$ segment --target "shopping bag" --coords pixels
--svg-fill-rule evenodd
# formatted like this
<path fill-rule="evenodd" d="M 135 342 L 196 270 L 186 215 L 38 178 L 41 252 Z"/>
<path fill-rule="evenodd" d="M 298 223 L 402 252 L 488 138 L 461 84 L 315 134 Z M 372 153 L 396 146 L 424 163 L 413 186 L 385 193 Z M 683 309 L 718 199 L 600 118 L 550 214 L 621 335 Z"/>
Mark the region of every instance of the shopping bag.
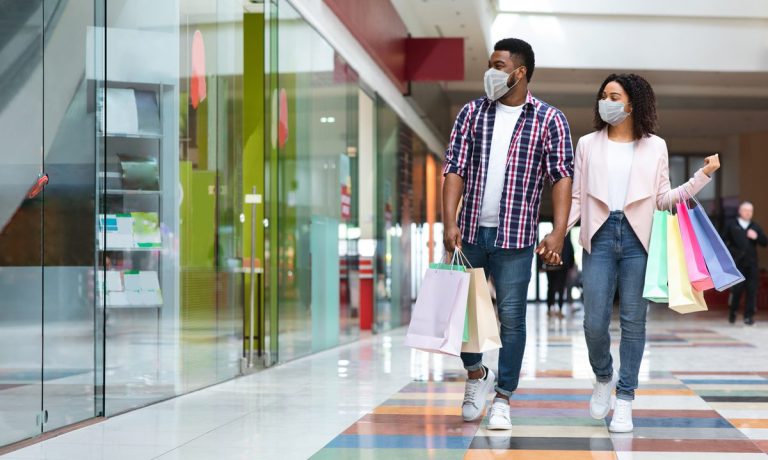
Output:
<path fill-rule="evenodd" d="M 691 220 L 694 231 L 698 239 L 703 256 L 715 288 L 720 292 L 744 281 L 744 276 L 737 268 L 731 254 L 699 202 L 696 206 L 691 211 Z"/>
<path fill-rule="evenodd" d="M 455 265 L 443 263 L 431 263 L 430 268 L 446 270 L 454 270 L 462 272 L 466 271 L 465 267 L 461 265 Z M 465 314 L 464 332 L 463 333 L 462 341 L 466 343 L 469 339 L 469 329 L 468 318 Z M 468 314 L 468 308 L 467 310 L 467 316 Z"/>
<path fill-rule="evenodd" d="M 669 308 L 681 314 L 708 310 L 702 292 L 694 289 L 689 280 L 683 247 L 682 237 L 679 229 L 678 216 L 670 214 L 667 219 L 667 245 L 669 304 Z"/>
<path fill-rule="evenodd" d="M 426 273 L 413 310 L 405 342 L 407 346 L 425 351 L 459 356 L 461 352 L 463 335 L 465 324 L 470 278 L 470 274 L 463 271 L 428 268 Z"/>
<path fill-rule="evenodd" d="M 683 248 L 689 279 L 695 290 L 703 291 L 715 288 L 708 270 L 697 238 L 692 226 L 688 206 L 685 200 L 681 200 L 677 205 L 678 224 L 683 244 Z"/>
<path fill-rule="evenodd" d="M 467 270 L 471 274 L 467 308 L 469 339 L 462 345 L 462 352 L 481 353 L 501 348 L 501 343 L 499 325 L 491 298 L 490 291 L 484 270 L 480 267 Z"/>
<path fill-rule="evenodd" d="M 645 277 L 643 293 L 643 297 L 653 302 L 660 303 L 668 303 L 669 299 L 667 267 L 667 220 L 670 212 L 657 210 L 654 214 Z"/>

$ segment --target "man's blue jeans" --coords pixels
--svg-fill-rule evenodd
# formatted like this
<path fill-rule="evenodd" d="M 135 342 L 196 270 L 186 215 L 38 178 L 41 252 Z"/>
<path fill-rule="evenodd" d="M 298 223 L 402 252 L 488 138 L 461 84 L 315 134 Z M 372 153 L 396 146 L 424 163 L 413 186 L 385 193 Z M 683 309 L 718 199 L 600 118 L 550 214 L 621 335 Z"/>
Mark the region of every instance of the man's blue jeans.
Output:
<path fill-rule="evenodd" d="M 501 324 L 500 337 L 503 346 L 499 353 L 497 392 L 510 397 L 518 387 L 520 372 L 526 341 L 526 312 L 528 287 L 532 271 L 533 246 L 521 249 L 505 249 L 494 247 L 498 229 L 482 227 L 478 231 L 477 244 L 463 243 L 463 251 L 472 267 L 485 269 L 487 275 L 492 277 L 496 291 L 498 315 Z M 465 369 L 471 372 L 482 368 L 482 354 L 474 353 L 462 353 L 461 356 Z"/>
<path fill-rule="evenodd" d="M 621 365 L 616 393 L 618 399 L 633 400 L 635 391 L 638 386 L 638 376 L 646 339 L 646 317 L 648 302 L 642 296 L 647 258 L 646 250 L 635 234 L 623 213 L 614 211 L 592 239 L 591 255 L 584 251 L 583 262 L 584 329 L 589 353 L 590 363 L 598 381 L 609 382 L 613 374 L 613 362 L 611 354 L 611 339 L 609 331 L 615 293 L 618 287 L 620 302 L 620 324 L 621 328 L 620 357 Z"/>

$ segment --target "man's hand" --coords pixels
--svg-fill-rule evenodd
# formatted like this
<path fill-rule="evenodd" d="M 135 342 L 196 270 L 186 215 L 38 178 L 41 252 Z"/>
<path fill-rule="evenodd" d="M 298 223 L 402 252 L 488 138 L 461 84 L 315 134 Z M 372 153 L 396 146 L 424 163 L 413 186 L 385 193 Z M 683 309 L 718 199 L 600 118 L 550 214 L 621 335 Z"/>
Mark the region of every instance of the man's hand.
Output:
<path fill-rule="evenodd" d="M 548 264 L 553 265 L 562 265 L 562 260 L 561 255 L 564 243 L 565 236 L 559 234 L 551 233 L 547 235 L 537 247 L 535 251 L 538 255 L 542 256 L 543 260 Z"/>
<path fill-rule="evenodd" d="M 444 246 L 447 253 L 453 253 L 456 248 L 461 249 L 461 232 L 458 226 L 454 224 L 445 227 L 444 234 Z"/>
<path fill-rule="evenodd" d="M 751 229 L 750 228 L 747 232 L 747 237 L 752 240 L 757 240 L 758 238 L 758 234 L 755 230 Z"/>

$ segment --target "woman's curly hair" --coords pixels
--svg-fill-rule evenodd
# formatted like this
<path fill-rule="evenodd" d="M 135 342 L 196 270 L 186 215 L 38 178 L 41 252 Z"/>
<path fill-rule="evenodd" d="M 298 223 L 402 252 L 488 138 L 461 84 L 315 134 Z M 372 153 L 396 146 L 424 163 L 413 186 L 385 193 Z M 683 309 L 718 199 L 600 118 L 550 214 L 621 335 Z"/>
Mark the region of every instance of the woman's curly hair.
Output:
<path fill-rule="evenodd" d="M 633 127 L 634 138 L 637 140 L 655 134 L 658 128 L 657 123 L 656 100 L 654 92 L 650 84 L 641 76 L 634 74 L 611 74 L 605 80 L 598 91 L 594 107 L 594 128 L 599 131 L 604 129 L 608 124 L 600 118 L 599 109 L 599 102 L 602 98 L 602 94 L 608 84 L 615 81 L 621 85 L 628 95 L 629 101 L 632 105 Z"/>

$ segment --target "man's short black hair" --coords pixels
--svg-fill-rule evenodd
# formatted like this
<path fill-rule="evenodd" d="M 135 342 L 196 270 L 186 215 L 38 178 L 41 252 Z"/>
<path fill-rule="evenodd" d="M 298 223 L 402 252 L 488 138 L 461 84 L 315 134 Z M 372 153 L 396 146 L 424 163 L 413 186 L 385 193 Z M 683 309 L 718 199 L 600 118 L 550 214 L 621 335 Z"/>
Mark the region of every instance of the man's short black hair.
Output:
<path fill-rule="evenodd" d="M 526 77 L 527 81 L 530 82 L 534 73 L 535 65 L 535 57 L 531 45 L 523 40 L 515 38 L 506 38 L 497 42 L 494 47 L 494 51 L 508 51 L 512 56 L 517 55 L 522 59 L 522 64 L 527 68 Z"/>

